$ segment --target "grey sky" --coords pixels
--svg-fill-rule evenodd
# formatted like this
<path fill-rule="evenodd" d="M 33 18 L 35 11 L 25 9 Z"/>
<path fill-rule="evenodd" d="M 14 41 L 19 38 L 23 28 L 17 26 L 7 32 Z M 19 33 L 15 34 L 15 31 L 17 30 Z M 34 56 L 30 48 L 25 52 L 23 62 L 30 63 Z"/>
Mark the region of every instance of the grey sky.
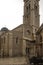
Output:
<path fill-rule="evenodd" d="M 0 30 L 2 27 L 6 27 L 10 29 L 10 30 L 14 28 L 23 23 L 23 0 L 0 0 Z M 41 0 L 40 3 L 40 22 L 41 20 L 40 24 L 42 24 L 43 20 L 43 0 Z"/>
<path fill-rule="evenodd" d="M 43 22 L 43 0 L 40 0 L 40 24 L 42 24 Z"/>

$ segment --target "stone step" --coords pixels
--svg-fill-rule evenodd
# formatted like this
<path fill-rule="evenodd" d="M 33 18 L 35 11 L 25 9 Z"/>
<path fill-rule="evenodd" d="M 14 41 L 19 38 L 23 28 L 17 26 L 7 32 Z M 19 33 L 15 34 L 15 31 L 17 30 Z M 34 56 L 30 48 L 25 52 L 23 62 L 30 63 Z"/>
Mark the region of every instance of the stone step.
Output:
<path fill-rule="evenodd" d="M 0 64 L 3 65 L 28 65 L 26 64 Z"/>
<path fill-rule="evenodd" d="M 0 65 L 27 65 L 26 58 L 24 57 L 17 57 L 13 58 L 0 58 Z"/>

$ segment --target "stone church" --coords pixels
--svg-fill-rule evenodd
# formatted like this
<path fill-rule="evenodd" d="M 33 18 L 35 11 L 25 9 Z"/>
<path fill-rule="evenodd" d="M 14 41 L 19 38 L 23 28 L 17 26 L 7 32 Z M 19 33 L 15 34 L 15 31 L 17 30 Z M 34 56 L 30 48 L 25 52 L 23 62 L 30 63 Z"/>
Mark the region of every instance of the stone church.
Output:
<path fill-rule="evenodd" d="M 37 57 L 35 58 L 39 57 L 43 58 L 43 23 L 40 27 L 40 21 L 39 8 L 39 1 L 41 0 L 24 0 L 24 11 L 23 20 L 23 24 L 20 25 L 12 30 L 7 29 L 9 28 L 3 27 L 0 31 L 0 58 L 1 58 L 5 57 L 3 58 L 8 57 L 14 57 L 12 58 L 16 57 L 20 57 L 25 56 L 23 57 L 28 58 L 28 61 L 31 61 L 29 59 L 33 58 L 31 57 Z"/>

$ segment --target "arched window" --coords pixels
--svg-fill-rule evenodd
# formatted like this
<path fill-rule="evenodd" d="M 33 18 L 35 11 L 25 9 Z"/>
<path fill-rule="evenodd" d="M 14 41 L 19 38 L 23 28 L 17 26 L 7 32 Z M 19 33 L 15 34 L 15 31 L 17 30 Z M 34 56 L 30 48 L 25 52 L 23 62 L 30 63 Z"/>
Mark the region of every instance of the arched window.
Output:
<path fill-rule="evenodd" d="M 31 33 L 30 30 L 27 30 L 27 34 L 30 34 Z"/>

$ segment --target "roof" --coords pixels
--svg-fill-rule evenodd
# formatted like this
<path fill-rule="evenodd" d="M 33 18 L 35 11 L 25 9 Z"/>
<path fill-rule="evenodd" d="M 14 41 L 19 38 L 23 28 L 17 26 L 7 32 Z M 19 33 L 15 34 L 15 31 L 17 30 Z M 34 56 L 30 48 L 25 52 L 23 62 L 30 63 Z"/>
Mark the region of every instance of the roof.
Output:
<path fill-rule="evenodd" d="M 23 24 L 22 24 L 18 26 L 11 31 L 22 31 L 23 29 Z"/>
<path fill-rule="evenodd" d="M 0 29 L 2 30 L 0 31 L 8 31 L 8 28 L 4 27 Z"/>

